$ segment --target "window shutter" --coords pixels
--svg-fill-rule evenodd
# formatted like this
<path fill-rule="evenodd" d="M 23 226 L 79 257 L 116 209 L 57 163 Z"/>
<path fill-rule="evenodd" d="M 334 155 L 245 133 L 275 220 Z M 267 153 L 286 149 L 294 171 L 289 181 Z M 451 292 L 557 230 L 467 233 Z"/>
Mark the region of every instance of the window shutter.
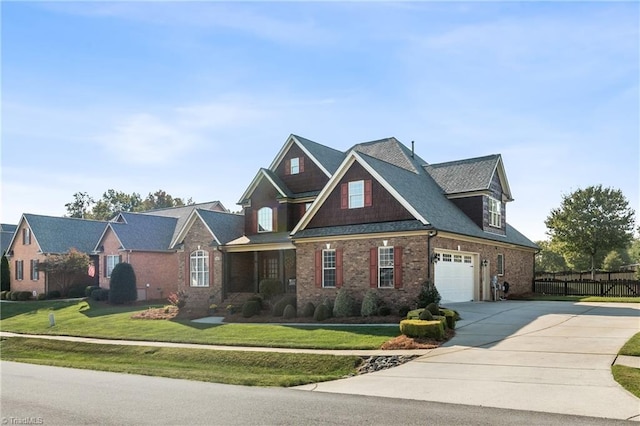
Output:
<path fill-rule="evenodd" d="M 304 172 L 304 157 L 300 157 L 299 160 L 299 172 L 302 173 Z"/>
<path fill-rule="evenodd" d="M 315 255 L 315 285 L 318 289 L 322 287 L 322 250 L 316 250 Z"/>
<path fill-rule="evenodd" d="M 365 180 L 364 183 L 364 206 L 367 207 L 372 206 L 372 181 L 370 180 Z"/>
<path fill-rule="evenodd" d="M 272 230 L 273 232 L 277 232 L 278 230 L 278 217 L 277 219 L 278 208 L 276 207 L 272 209 Z"/>
<path fill-rule="evenodd" d="M 285 159 L 285 175 L 290 175 L 291 173 L 291 159 L 287 159 L 286 161 Z"/>
<path fill-rule="evenodd" d="M 122 263 L 122 255 L 119 255 L 118 260 L 119 258 L 118 263 Z"/>
<path fill-rule="evenodd" d="M 107 268 L 108 270 L 107 256 L 104 256 L 104 260 L 103 264 L 104 264 L 103 276 L 106 277 L 107 277 Z"/>
<path fill-rule="evenodd" d="M 378 249 L 374 247 L 370 249 L 370 263 L 369 267 L 370 273 L 370 288 L 378 288 Z"/>
<path fill-rule="evenodd" d="M 190 286 L 191 272 L 191 260 L 190 253 L 186 253 L 185 256 L 185 265 L 184 272 L 185 270 L 185 275 L 184 280 L 185 278 L 185 284 L 188 288 Z"/>
<path fill-rule="evenodd" d="M 343 283 L 343 249 L 336 249 L 335 253 L 336 257 L 336 288 L 342 287 Z"/>
<path fill-rule="evenodd" d="M 394 249 L 394 284 L 395 288 L 402 288 L 403 284 L 403 267 L 402 269 L 403 264 L 402 262 L 403 248 L 397 245 Z"/>
<path fill-rule="evenodd" d="M 213 286 L 214 282 L 214 257 L 213 252 L 209 252 L 209 286 Z"/>
<path fill-rule="evenodd" d="M 341 209 L 348 209 L 349 205 L 348 200 L 349 193 L 348 188 L 348 183 L 344 183 L 342 184 L 341 185 Z"/>

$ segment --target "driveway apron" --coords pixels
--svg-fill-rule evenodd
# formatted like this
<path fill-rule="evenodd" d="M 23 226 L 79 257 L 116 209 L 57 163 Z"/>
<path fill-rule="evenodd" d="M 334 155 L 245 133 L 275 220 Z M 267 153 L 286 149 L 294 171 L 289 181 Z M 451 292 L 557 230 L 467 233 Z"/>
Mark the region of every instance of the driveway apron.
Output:
<path fill-rule="evenodd" d="M 640 330 L 640 311 L 636 304 L 502 301 L 453 304 L 446 306 L 458 310 L 462 318 L 456 328 L 456 336 L 444 345 L 411 362 L 392 369 L 335 381 L 303 386 L 298 388 L 316 391 L 377 396 L 577 415 L 616 419 L 640 420 L 640 401 L 616 383 L 611 374 L 611 366 L 624 343 Z"/>

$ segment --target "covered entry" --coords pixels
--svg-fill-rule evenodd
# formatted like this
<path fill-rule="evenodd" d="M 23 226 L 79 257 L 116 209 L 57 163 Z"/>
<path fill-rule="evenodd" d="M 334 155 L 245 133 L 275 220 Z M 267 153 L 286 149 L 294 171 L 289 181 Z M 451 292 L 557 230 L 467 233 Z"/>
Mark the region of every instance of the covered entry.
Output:
<path fill-rule="evenodd" d="M 434 281 L 437 289 L 441 296 L 441 301 L 445 303 L 462 302 L 467 302 L 475 299 L 475 273 L 474 262 L 475 256 L 471 253 L 436 251 L 437 257 L 437 261 L 435 265 L 435 276 Z"/>

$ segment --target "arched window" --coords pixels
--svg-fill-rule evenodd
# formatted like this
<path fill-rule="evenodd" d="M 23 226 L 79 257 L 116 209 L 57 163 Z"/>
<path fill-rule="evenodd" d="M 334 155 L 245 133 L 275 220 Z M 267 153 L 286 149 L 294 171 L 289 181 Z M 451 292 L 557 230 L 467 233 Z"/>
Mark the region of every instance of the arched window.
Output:
<path fill-rule="evenodd" d="M 264 207 L 258 210 L 258 232 L 273 232 L 273 210 L 269 207 Z"/>
<path fill-rule="evenodd" d="M 190 264 L 191 286 L 194 287 L 209 287 L 209 260 L 208 253 L 202 250 L 198 250 L 191 253 L 190 258 Z"/>

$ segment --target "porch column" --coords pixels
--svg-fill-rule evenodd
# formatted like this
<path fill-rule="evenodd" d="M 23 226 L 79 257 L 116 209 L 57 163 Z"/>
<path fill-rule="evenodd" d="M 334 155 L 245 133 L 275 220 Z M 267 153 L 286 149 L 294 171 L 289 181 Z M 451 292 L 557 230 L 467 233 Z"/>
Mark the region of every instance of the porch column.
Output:
<path fill-rule="evenodd" d="M 287 291 L 287 287 L 288 283 L 285 282 L 285 278 L 284 257 L 284 250 L 279 250 L 278 253 L 278 258 L 279 276 L 283 286 L 284 293 L 288 292 Z"/>
<path fill-rule="evenodd" d="M 259 259 L 258 252 L 254 252 L 254 291 L 255 293 L 259 293 Z"/>

